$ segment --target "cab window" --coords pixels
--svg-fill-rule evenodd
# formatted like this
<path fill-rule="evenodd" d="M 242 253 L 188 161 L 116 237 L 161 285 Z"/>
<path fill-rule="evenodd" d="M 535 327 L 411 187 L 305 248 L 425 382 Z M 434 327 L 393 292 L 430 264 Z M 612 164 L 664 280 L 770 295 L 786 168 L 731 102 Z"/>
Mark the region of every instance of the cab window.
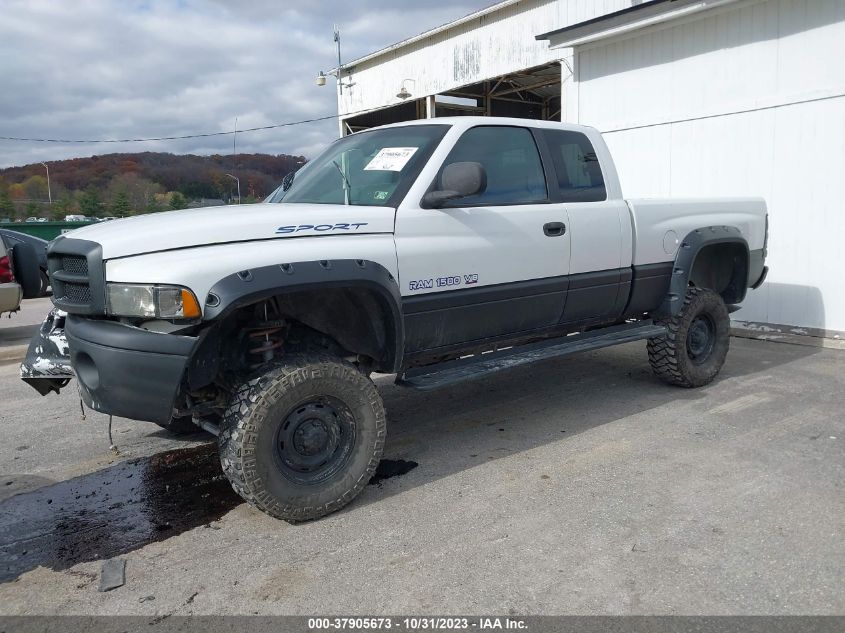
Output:
<path fill-rule="evenodd" d="M 605 200 L 607 196 L 603 176 L 597 156 L 588 138 L 580 132 L 544 129 L 543 134 L 551 152 L 561 198 L 565 202 L 584 202 Z"/>
<path fill-rule="evenodd" d="M 525 128 L 500 126 L 478 126 L 470 129 L 463 134 L 444 162 L 438 175 L 436 185 L 440 189 L 440 178 L 445 167 L 456 162 L 479 162 L 487 173 L 487 186 L 485 192 L 453 201 L 445 206 L 454 207 L 527 204 L 545 202 L 548 198 L 545 176 L 538 149 L 531 132 Z"/>

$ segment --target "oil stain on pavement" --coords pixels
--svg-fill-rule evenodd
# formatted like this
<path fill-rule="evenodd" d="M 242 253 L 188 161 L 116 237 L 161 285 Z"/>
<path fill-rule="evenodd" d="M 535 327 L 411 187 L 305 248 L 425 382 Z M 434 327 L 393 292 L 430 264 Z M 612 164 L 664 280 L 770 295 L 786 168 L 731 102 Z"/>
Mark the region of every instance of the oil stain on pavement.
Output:
<path fill-rule="evenodd" d="M 121 463 L 99 471 L 11 497 L 0 503 L 0 582 L 9 581 L 40 565 L 56 571 L 67 569 L 79 563 L 111 558 L 133 551 L 153 542 L 164 540 L 218 519 L 243 501 L 232 489 L 220 467 L 216 442 L 184 449 L 179 449 Z M 383 480 L 403 475 L 418 465 L 412 461 L 383 459 L 370 482 L 380 488 Z"/>
<path fill-rule="evenodd" d="M 243 501 L 234 492 L 222 472 L 215 442 L 194 447 L 164 452 L 151 457 L 127 461 L 96 472 L 11 497 L 0 504 L 0 582 L 8 581 L 40 565 L 55 570 L 67 569 L 79 563 L 109 558 L 130 552 L 152 542 L 166 539 L 219 518 Z"/>
<path fill-rule="evenodd" d="M 373 476 L 369 482 L 369 485 L 376 485 L 380 488 L 383 480 L 403 475 L 409 472 L 418 466 L 417 462 L 399 459 L 398 460 L 386 459 L 382 459 L 379 463 L 377 468 Z"/>

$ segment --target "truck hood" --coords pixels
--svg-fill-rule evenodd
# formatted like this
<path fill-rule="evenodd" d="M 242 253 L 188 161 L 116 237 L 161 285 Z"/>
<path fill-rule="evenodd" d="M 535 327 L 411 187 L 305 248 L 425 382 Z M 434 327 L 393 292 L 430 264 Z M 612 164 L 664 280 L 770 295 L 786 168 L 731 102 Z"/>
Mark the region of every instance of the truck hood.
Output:
<path fill-rule="evenodd" d="M 101 245 L 104 259 L 110 259 L 168 250 L 235 242 L 320 236 L 384 233 L 392 233 L 394 229 L 395 208 L 390 207 L 318 204 L 259 204 L 221 206 L 156 213 L 91 225 L 69 232 L 64 236 L 97 242 Z"/>

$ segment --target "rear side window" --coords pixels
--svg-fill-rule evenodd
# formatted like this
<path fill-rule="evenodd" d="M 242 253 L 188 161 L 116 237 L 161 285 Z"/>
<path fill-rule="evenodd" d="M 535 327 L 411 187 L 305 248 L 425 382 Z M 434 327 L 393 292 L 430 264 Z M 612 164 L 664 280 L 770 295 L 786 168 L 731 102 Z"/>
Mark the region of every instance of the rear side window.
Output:
<path fill-rule="evenodd" d="M 477 195 L 459 199 L 447 205 L 453 207 L 526 204 L 547 201 L 548 195 L 544 172 L 537 147 L 531 132 L 526 128 L 498 126 L 482 126 L 473 128 L 464 133 L 450 153 L 441 169 L 454 162 L 478 162 L 484 166 L 487 176 L 487 186 L 485 191 Z M 440 184 L 440 174 L 438 174 L 438 188 Z"/>
<path fill-rule="evenodd" d="M 597 156 L 588 138 L 583 133 L 561 130 L 544 130 L 543 132 L 552 155 L 561 197 L 564 202 L 578 202 L 601 201 L 607 198 L 605 184 Z"/>

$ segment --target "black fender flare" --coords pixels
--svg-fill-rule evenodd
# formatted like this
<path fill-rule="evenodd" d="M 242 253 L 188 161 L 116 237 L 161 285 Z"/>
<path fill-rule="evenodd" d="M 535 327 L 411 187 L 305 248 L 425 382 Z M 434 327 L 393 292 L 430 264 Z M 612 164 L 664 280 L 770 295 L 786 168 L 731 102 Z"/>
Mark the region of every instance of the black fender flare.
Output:
<path fill-rule="evenodd" d="M 376 262 L 360 259 L 337 259 L 333 260 L 307 261 L 271 265 L 243 270 L 224 277 L 214 284 L 209 292 L 205 302 L 203 321 L 213 324 L 220 321 L 237 308 L 277 295 L 288 292 L 326 288 L 359 288 L 373 291 L 381 300 L 389 313 L 392 332 L 386 332 L 386 339 L 392 347 L 388 349 L 388 366 L 398 373 L 402 363 L 404 344 L 404 329 L 401 297 L 397 281 L 385 267 Z"/>
<path fill-rule="evenodd" d="M 687 234 L 681 242 L 676 255 L 670 280 L 669 289 L 662 304 L 654 314 L 659 317 L 676 316 L 682 308 L 690 277 L 697 257 L 704 247 L 719 244 L 738 244 L 743 247 L 746 255 L 746 262 L 748 262 L 749 252 L 748 243 L 737 227 L 720 225 L 696 229 Z M 746 291 L 743 284 L 743 293 Z"/>

